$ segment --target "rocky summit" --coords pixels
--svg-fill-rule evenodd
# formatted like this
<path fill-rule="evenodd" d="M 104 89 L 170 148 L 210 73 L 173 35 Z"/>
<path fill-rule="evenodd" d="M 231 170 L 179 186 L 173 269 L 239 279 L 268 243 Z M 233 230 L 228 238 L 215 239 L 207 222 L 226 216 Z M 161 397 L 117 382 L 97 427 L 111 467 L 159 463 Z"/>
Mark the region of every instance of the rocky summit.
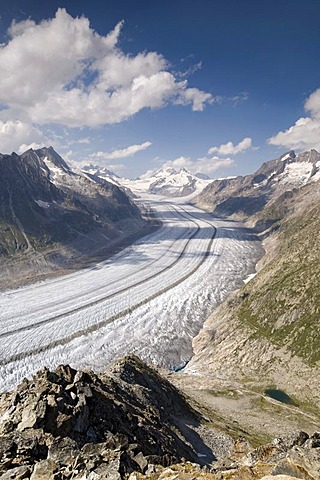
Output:
<path fill-rule="evenodd" d="M 102 374 L 78 371 L 68 366 L 60 366 L 54 372 L 44 369 L 36 374 L 32 380 L 25 379 L 14 392 L 2 394 L 0 401 L 0 479 L 5 480 L 13 479 L 46 480 L 154 479 L 243 479 L 279 478 L 317 479 L 320 465 L 320 432 L 310 436 L 301 432 L 254 449 L 243 439 L 234 440 L 216 431 L 214 435 L 225 443 L 225 453 L 219 458 L 209 454 L 211 447 L 196 433 L 202 429 L 210 431 L 210 422 L 193 409 L 182 394 L 167 380 L 134 356 L 128 356 L 111 365 L 108 371 Z"/>
<path fill-rule="evenodd" d="M 0 471 L 4 478 L 59 479 L 84 479 L 121 478 L 133 471 L 144 472 L 150 463 L 166 466 L 184 459 L 197 460 L 196 452 L 183 433 L 186 423 L 198 423 L 196 414 L 175 387 L 132 355 L 112 365 L 107 373 L 98 375 L 91 372 L 79 372 L 68 366 L 60 366 L 53 372 L 46 369 L 39 371 L 32 380 L 24 380 L 14 392 L 3 394 L 0 399 Z"/>

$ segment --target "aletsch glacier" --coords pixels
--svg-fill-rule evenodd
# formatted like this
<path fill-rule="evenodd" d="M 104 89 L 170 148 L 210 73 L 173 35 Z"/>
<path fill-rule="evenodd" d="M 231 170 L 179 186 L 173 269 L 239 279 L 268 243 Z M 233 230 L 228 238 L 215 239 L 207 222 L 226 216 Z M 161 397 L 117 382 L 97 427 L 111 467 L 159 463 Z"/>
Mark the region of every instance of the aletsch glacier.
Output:
<path fill-rule="evenodd" d="M 89 368 L 99 371 L 116 358 L 130 352 L 135 353 L 146 361 L 162 367 L 172 368 L 186 362 L 192 355 L 192 338 L 198 333 L 207 317 L 229 292 L 239 287 L 248 273 L 252 273 L 257 260 L 262 254 L 261 244 L 251 232 L 235 222 L 217 219 L 193 206 L 164 201 L 151 201 L 149 196 L 148 201 L 164 224 L 159 230 L 137 242 L 105 262 L 73 274 L 21 288 L 0 293 L 0 391 L 11 389 L 24 377 L 29 376 L 44 366 L 54 367 L 62 363 L 67 363 L 78 368 Z"/>

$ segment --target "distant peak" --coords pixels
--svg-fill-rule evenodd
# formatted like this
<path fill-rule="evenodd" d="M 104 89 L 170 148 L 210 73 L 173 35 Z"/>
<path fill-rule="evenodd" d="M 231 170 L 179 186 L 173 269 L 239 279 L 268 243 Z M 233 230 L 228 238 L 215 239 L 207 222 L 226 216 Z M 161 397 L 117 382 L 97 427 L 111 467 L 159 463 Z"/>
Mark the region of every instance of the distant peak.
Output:
<path fill-rule="evenodd" d="M 46 157 L 55 165 L 59 167 L 61 167 L 66 171 L 70 171 L 70 168 L 61 156 L 56 152 L 52 146 L 48 146 L 50 147 L 43 147 L 34 151 L 42 160 Z"/>
<path fill-rule="evenodd" d="M 294 150 L 290 150 L 290 151 L 285 153 L 280 156 L 280 160 L 283 161 L 296 158 L 296 154 L 295 154 Z"/>

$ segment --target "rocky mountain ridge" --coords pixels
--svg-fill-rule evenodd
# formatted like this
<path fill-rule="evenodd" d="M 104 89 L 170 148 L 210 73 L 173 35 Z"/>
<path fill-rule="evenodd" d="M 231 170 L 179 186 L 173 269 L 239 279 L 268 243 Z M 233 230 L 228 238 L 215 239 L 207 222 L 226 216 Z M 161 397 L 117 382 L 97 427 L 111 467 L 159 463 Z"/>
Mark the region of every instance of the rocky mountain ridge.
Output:
<path fill-rule="evenodd" d="M 203 448 L 203 458 L 208 449 L 201 441 L 195 442 L 189 434 L 190 426 L 198 424 L 200 416 L 190 407 L 181 393 L 154 370 L 134 356 L 129 356 L 116 362 L 103 374 L 77 371 L 68 366 L 60 366 L 52 373 L 47 368 L 37 373 L 32 380 L 24 380 L 15 391 L 0 396 L 0 473 L 23 467 L 29 471 L 26 477 L 36 478 L 40 471 L 47 471 L 48 478 L 73 478 L 72 467 L 76 467 L 84 474 L 94 470 L 99 476 L 89 478 L 110 478 L 102 476 L 114 471 L 114 478 L 122 478 L 132 471 L 144 471 L 149 463 L 168 465 L 184 458 L 194 461 L 198 459 L 196 448 Z"/>
<path fill-rule="evenodd" d="M 103 255 L 113 246 L 146 230 L 147 223 L 138 208 L 119 187 L 97 176 L 85 176 L 72 170 L 60 156 L 51 147 L 34 150 L 29 150 L 20 156 L 14 153 L 10 155 L 0 155 L 0 259 L 4 272 L 8 271 L 8 276 L 4 279 L 4 284 L 12 275 L 14 268 L 14 276 L 18 275 L 20 269 L 35 275 L 66 267 L 76 262 L 86 262 L 95 253 Z"/>
<path fill-rule="evenodd" d="M 193 203 L 200 207 L 210 211 L 215 215 L 220 216 L 230 216 L 238 219 L 245 220 L 249 217 L 259 212 L 266 207 L 271 205 L 275 200 L 286 193 L 310 183 L 317 182 L 320 178 L 320 154 L 315 150 L 313 150 L 296 155 L 293 150 L 276 159 L 266 162 L 253 174 L 226 179 L 216 180 L 209 184 L 198 196 L 193 199 Z"/>
<path fill-rule="evenodd" d="M 210 419 L 206 419 L 189 405 L 185 397 L 170 383 L 133 355 L 116 361 L 104 374 L 77 371 L 68 366 L 60 366 L 53 372 L 45 369 L 37 373 L 32 380 L 24 380 L 15 391 L 0 395 L 0 472 L 2 480 L 14 479 L 45 480 L 80 480 L 163 479 L 170 478 L 181 479 L 244 480 L 275 478 L 285 474 L 302 479 L 316 479 L 320 464 L 320 433 L 309 435 L 303 432 L 280 438 L 269 444 L 253 449 L 247 441 L 241 438 L 235 439 L 209 426 Z"/>
<path fill-rule="evenodd" d="M 119 177 L 104 167 L 89 165 L 82 168 L 83 172 L 96 175 L 120 186 L 130 191 L 141 192 L 168 197 L 185 197 L 200 192 L 209 183 L 213 181 L 205 175 L 201 174 L 192 174 L 184 168 L 178 169 L 171 167 L 163 167 L 156 171 L 149 172 L 133 180 L 131 180 Z"/>

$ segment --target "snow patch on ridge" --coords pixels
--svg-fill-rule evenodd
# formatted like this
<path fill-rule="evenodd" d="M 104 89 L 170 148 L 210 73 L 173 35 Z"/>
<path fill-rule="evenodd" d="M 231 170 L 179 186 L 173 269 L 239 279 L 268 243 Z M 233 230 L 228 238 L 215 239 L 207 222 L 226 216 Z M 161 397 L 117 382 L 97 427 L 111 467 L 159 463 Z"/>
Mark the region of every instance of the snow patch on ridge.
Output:
<path fill-rule="evenodd" d="M 49 171 L 49 177 L 53 184 L 59 183 L 59 177 L 61 177 L 66 174 L 65 170 L 61 168 L 58 167 L 47 158 L 49 157 L 45 157 L 42 159 Z"/>
<path fill-rule="evenodd" d="M 296 162 L 287 164 L 282 174 L 280 174 L 278 178 L 279 184 L 291 184 L 295 186 L 301 186 L 306 184 L 310 178 L 312 172 L 314 167 L 312 163 L 306 162 Z"/>
<path fill-rule="evenodd" d="M 35 200 L 35 203 L 37 203 L 39 207 L 40 206 L 42 208 L 49 208 L 51 204 L 48 202 L 47 202 L 40 200 Z"/>

